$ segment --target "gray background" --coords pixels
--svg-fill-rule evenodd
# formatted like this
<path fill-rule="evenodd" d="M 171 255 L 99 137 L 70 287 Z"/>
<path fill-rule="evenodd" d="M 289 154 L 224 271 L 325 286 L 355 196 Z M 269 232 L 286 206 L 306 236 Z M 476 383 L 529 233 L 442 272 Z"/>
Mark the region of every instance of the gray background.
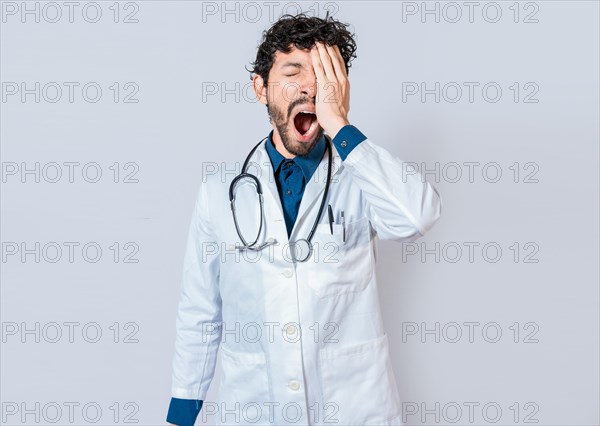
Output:
<path fill-rule="evenodd" d="M 498 406 L 503 412 L 495 424 L 599 424 L 598 274 L 599 6 L 596 1 L 479 2 L 471 23 L 464 2 L 457 2 L 464 16 L 452 23 L 456 10 L 442 2 L 426 2 L 428 9 L 440 8 L 440 19 L 419 13 L 402 16 L 412 5 L 407 2 L 358 2 L 302 3 L 304 9 L 323 17 L 329 8 L 356 33 L 358 56 L 351 68 L 351 121 L 374 142 L 401 158 L 441 173 L 426 175 L 443 196 L 443 216 L 427 236 L 411 245 L 380 241 L 377 267 L 384 319 L 390 339 L 394 369 L 410 424 L 447 424 L 456 417 L 455 406 L 463 408 L 457 424 L 491 424 Z M 50 23 L 56 12 L 39 2 L 40 17 L 4 14 L 1 26 L 1 132 L 2 180 L 1 393 L 3 408 L 16 406 L 38 412 L 40 425 L 56 417 L 56 405 L 63 409 L 57 424 L 69 424 L 67 402 L 76 403 L 74 423 L 89 424 L 99 406 L 103 413 L 96 424 L 125 423 L 126 415 L 142 424 L 163 424 L 169 402 L 176 313 L 185 241 L 203 164 L 243 161 L 248 150 L 270 130 L 265 107 L 253 101 L 246 66 L 253 60 L 261 34 L 284 10 L 296 11 L 293 3 L 226 3 L 233 12 L 222 16 L 223 3 L 141 1 L 119 4 L 120 15 L 114 23 L 113 2 L 98 2 L 103 16 L 94 24 L 82 17 L 94 18 L 94 8 L 81 1 L 70 23 L 67 7 L 58 2 L 63 15 L 58 23 Z M 52 83 L 38 104 L 32 96 L 9 95 L 9 82 L 33 88 L 55 82 L 65 89 L 59 101 L 50 103 Z M 440 84 L 441 98 L 406 96 L 406 82 Z M 33 247 L 40 242 L 41 261 L 8 254 L 9 247 Z M 81 171 L 85 163 L 98 163 L 103 176 L 96 184 L 84 181 Z M 84 100 L 80 88 L 93 81 L 104 90 L 97 103 Z M 84 260 L 81 247 L 91 242 L 102 247 L 102 257 L 95 263 Z M 13 163 L 31 168 L 40 162 L 40 177 L 7 173 Z M 481 88 L 489 82 L 503 90 L 496 102 L 484 98 Z M 36 424 L 35 414 L 8 416 L 6 424 Z M 53 161 L 62 165 L 63 179 L 51 184 Z M 133 91 L 127 83 L 137 84 L 136 102 L 124 102 L 123 95 Z M 80 83 L 70 103 L 64 81 Z M 65 162 L 80 162 L 71 184 Z M 132 168 L 127 163 L 137 164 L 136 182 L 123 182 Z M 137 244 L 136 263 L 123 262 L 133 250 L 127 243 Z M 52 264 L 54 243 L 63 247 L 62 257 Z M 464 82 L 478 83 L 471 103 Z M 70 263 L 65 242 L 79 244 Z M 117 81 L 121 96 L 115 104 L 110 87 Z M 453 103 L 456 84 L 464 89 L 461 99 Z M 70 343 L 67 322 L 78 323 Z M 116 162 L 121 173 L 116 184 L 111 166 Z M 478 163 L 471 182 L 467 162 Z M 54 344 L 55 322 L 60 326 L 62 337 Z M 495 254 L 494 246 L 503 250 L 498 262 L 490 261 Z M 218 372 L 208 399 L 215 400 Z M 467 244 L 477 244 L 470 262 Z M 467 322 L 477 323 L 470 340 Z M 90 343 L 99 328 L 103 334 L 98 342 Z M 138 22 L 122 22 L 130 12 Z M 477 404 L 470 420 L 468 403 Z M 494 184 L 495 167 L 503 174 Z M 113 243 L 121 248 L 115 262 Z M 421 409 L 434 410 L 422 419 Z M 498 8 L 503 15 L 491 23 Z M 455 340 L 457 323 L 463 334 Z M 22 327 L 35 330 L 22 336 Z M 456 180 L 457 163 L 463 176 Z M 503 334 L 493 343 L 498 328 Z"/>

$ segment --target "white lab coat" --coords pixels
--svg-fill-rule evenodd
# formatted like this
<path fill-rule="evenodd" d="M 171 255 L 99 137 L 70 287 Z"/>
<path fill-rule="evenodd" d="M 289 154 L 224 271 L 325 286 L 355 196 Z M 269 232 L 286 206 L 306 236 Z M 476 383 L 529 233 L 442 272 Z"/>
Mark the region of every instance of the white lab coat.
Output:
<path fill-rule="evenodd" d="M 202 411 L 208 422 L 218 424 L 305 424 L 378 425 L 401 424 L 401 404 L 388 349 L 388 337 L 381 317 L 375 273 L 376 238 L 399 241 L 413 241 L 427 232 L 441 216 L 442 199 L 434 187 L 383 148 L 368 139 L 357 146 L 343 162 L 334 147 L 333 176 L 327 203 L 331 204 L 335 217 L 334 234 L 330 234 L 327 210 L 323 212 L 313 239 L 314 253 L 306 263 L 292 263 L 287 242 L 308 236 L 319 207 L 325 184 L 328 158 L 326 153 L 305 189 L 296 221 L 289 241 L 271 163 L 263 142 L 254 154 L 248 171 L 259 177 L 263 187 L 265 220 L 259 243 L 273 237 L 280 243 L 258 252 L 239 252 L 233 246 L 239 240 L 232 217 L 228 195 L 229 185 L 235 174 L 233 165 L 203 178 L 193 213 L 184 263 L 183 282 L 176 325 L 177 331 L 173 369 L 172 397 L 205 400 Z M 236 202 L 239 225 L 247 242 L 254 242 L 260 218 L 255 186 L 247 179 L 237 185 Z M 218 352 L 222 368 L 217 401 L 205 401 L 215 370 Z M 345 213 L 346 239 L 344 244 L 340 210 Z M 238 173 L 245 156 L 239 158 Z"/>

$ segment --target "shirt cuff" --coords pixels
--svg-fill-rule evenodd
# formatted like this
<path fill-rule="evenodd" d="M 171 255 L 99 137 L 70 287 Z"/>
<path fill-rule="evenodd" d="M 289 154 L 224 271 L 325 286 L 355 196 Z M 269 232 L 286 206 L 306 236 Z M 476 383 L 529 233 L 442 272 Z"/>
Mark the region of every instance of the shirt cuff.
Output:
<path fill-rule="evenodd" d="M 172 397 L 170 403 L 166 421 L 169 423 L 179 426 L 194 426 L 195 422 L 203 404 L 203 400 L 182 399 Z"/>
<path fill-rule="evenodd" d="M 338 132 L 332 141 L 338 152 L 343 161 L 350 153 L 353 149 L 363 141 L 368 138 L 354 126 L 350 124 L 348 124 L 338 131 Z"/>

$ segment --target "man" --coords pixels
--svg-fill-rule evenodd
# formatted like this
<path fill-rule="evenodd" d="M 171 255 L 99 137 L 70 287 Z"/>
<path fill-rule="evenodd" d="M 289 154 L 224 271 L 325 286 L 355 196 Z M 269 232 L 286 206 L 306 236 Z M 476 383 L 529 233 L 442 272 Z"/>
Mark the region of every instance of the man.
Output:
<path fill-rule="evenodd" d="M 376 238 L 412 242 L 429 230 L 441 215 L 441 199 L 434 187 L 416 173 L 404 170 L 404 163 L 370 140 L 348 121 L 350 89 L 347 72 L 357 47 L 346 25 L 329 18 L 285 15 L 264 34 L 252 72 L 256 96 L 267 108 L 273 129 L 251 156 L 248 169 L 262 184 L 264 207 L 259 210 L 255 186 L 250 178 L 234 186 L 237 221 L 233 217 L 229 195 L 232 177 L 226 174 L 209 175 L 201 185 L 190 227 L 177 325 L 172 394 L 167 421 L 182 426 L 193 425 L 202 406 L 209 421 L 227 424 L 401 424 L 401 407 L 380 312 L 374 267 Z M 221 354 L 222 373 L 217 403 L 204 401 L 215 370 L 217 353 Z M 311 234 L 311 255 L 305 262 L 296 243 Z M 328 156 L 332 155 L 330 186 L 326 189 Z M 257 245 L 267 242 L 261 251 L 249 249 L 258 231 Z"/>

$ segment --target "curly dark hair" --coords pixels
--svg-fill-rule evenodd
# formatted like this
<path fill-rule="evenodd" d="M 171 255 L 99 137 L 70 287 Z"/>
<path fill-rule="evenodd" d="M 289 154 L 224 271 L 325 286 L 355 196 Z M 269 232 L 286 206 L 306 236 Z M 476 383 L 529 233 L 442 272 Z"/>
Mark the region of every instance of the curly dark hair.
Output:
<path fill-rule="evenodd" d="M 345 62 L 347 74 L 351 65 L 351 61 L 355 58 L 357 49 L 353 34 L 346 29 L 349 25 L 335 20 L 327 14 L 325 18 L 313 17 L 303 13 L 296 15 L 285 14 L 267 30 L 263 32 L 262 40 L 257 52 L 256 61 L 252 63 L 253 67 L 249 72 L 258 74 L 263 78 L 265 86 L 268 81 L 268 76 L 273 64 L 276 51 L 289 53 L 293 45 L 300 49 L 310 49 L 318 41 L 330 45 L 337 45 Z"/>

